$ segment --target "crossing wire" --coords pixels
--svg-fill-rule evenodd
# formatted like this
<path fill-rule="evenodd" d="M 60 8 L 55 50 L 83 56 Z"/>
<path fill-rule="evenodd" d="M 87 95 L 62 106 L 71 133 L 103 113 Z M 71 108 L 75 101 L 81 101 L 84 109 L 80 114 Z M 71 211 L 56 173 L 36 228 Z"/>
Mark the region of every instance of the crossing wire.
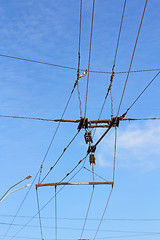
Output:
<path fill-rule="evenodd" d="M 96 238 L 100 240 L 103 239 L 111 239 L 115 238 L 113 239 L 120 238 L 124 238 L 128 237 L 127 238 L 131 237 L 135 237 L 148 236 L 155 235 L 155 236 L 160 234 L 160 233 L 143 233 L 145 234 L 141 233 L 143 234 L 139 233 L 141 234 L 136 234 L 136 235 L 134 234 L 130 235 L 116 236 L 106 237 Z M 33 237 L 22 236 L 19 236 L 15 238 L 28 239 L 39 240 L 39 238 Z M 75 237 L 74 239 L 70 238 L 69 239 L 63 238 L 58 239 L 61 240 L 75 240 Z M 45 240 L 55 240 L 52 238 L 45 238 Z M 12 235 L 7 235 L 8 238 L 12 238 L 14 236 Z M 3 237 L 5 235 L 0 235 L 1 236 Z"/>
<path fill-rule="evenodd" d="M 94 173 L 90 170 L 88 168 L 84 167 L 84 169 L 92 173 L 96 176 L 97 176 L 103 180 L 107 182 L 107 180 L 98 174 L 94 172 Z"/>
<path fill-rule="evenodd" d="M 101 218 L 97 229 L 94 237 L 93 240 L 95 240 L 100 229 L 100 227 L 102 223 L 104 216 L 108 207 L 109 202 L 111 197 L 114 185 L 115 175 L 115 169 L 116 157 L 116 153 L 117 137 L 117 129 L 115 126 L 115 135 L 114 150 L 114 156 L 113 171 L 113 184 L 109 194 L 107 202 Z"/>
<path fill-rule="evenodd" d="M 55 240 L 57 240 L 57 192 L 56 189 L 57 191 L 56 187 L 58 186 L 55 186 Z"/>
<path fill-rule="evenodd" d="M 160 70 L 149 83 L 138 96 L 135 100 L 130 106 L 127 110 L 125 116 L 128 112 L 135 104 L 142 95 L 153 82 L 158 76 L 160 74 Z M 155 118 L 149 118 L 152 119 L 157 119 Z M 141 120 L 140 118 L 139 120 Z"/>
<path fill-rule="evenodd" d="M 160 221 L 160 219 L 156 218 L 157 219 L 151 218 L 138 218 L 140 219 L 136 218 L 116 218 L 108 219 L 110 218 L 106 219 L 106 218 L 102 220 L 104 221 L 124 221 L 139 222 L 146 222 L 150 221 L 148 222 Z M 85 219 L 83 218 L 76 218 L 60 217 L 62 218 L 57 218 L 61 220 L 77 221 L 82 221 Z M 98 221 L 101 219 L 95 218 L 88 218 L 89 221 Z M 27 216 L 21 215 L 22 216 L 17 216 L 17 218 L 31 218 L 31 216 Z M 0 217 L 14 217 L 14 215 L 6 215 L 2 214 L 4 215 L 0 215 Z M 49 220 L 54 218 L 52 217 L 43 217 L 41 215 L 42 220 L 43 219 Z M 6 223 L 9 225 L 10 225 L 10 223 Z M 0 224 L 4 224 L 2 223 L 0 222 Z M 108 180 L 103 179 L 106 181 Z"/>
<path fill-rule="evenodd" d="M 144 232 L 134 231 L 118 230 L 103 229 L 99 231 L 102 232 L 112 232 L 116 233 L 120 232 L 123 233 L 121 232 L 126 233 L 138 233 L 145 234 L 143 233 L 148 234 L 160 234 L 160 232 Z M 79 228 L 75 228 L 71 227 L 73 228 L 67 227 L 58 227 L 58 229 L 69 230 L 82 230 Z M 39 228 L 39 226 L 37 225 L 28 225 L 28 227 L 33 228 Z M 45 226 L 42 228 L 49 229 L 53 229 L 53 227 L 51 226 Z M 25 226 L 22 224 L 14 224 L 12 225 L 16 227 L 21 226 Z M 95 231 L 94 227 L 93 229 L 91 229 L 93 228 L 89 229 L 87 228 L 84 230 L 89 231 Z M 0 223 L 2 225 L 9 225 L 9 223 Z"/>
<path fill-rule="evenodd" d="M 40 212 L 56 197 L 54 196 L 42 207 L 41 208 L 38 212 L 31 217 L 29 221 L 27 221 L 27 223 L 15 233 L 15 234 L 10 240 L 14 238 L 28 225 L 39 213 L 40 210 Z M 69 182 L 83 169 L 83 165 L 69 180 L 68 182 Z M 59 191 L 57 191 L 57 194 L 63 190 L 66 185 L 65 185 L 61 187 Z M 87 154 L 82 160 L 81 162 L 86 160 Z M 15 218 L 17 215 L 16 213 L 16 215 Z M 6 235 L 5 233 L 5 235 L 4 238 Z"/>
<path fill-rule="evenodd" d="M 38 210 L 39 224 L 40 228 L 41 238 L 43 240 L 43 236 L 42 225 L 41 217 L 40 208 L 39 202 L 38 189 L 36 189 L 36 193 L 37 201 Z"/>
<path fill-rule="evenodd" d="M 77 68 L 73 67 L 60 65 L 52 63 L 46 63 L 48 62 L 39 61 L 25 58 L 15 57 L 17 56 L 12 56 L 8 55 L 0 54 L 0 57 L 3 57 L 13 59 L 35 63 L 47 65 L 51 66 L 56 67 L 67 69 L 73 70 L 77 71 Z M 134 73 L 147 72 L 156 71 L 160 71 L 160 68 L 155 68 L 151 69 L 146 69 L 136 70 L 130 71 L 130 73 Z M 113 72 L 108 71 L 92 70 L 88 71 L 90 72 L 100 74 L 110 74 Z M 119 71 L 115 72 L 115 74 L 124 74 L 129 72 L 127 71 Z M 80 71 L 85 71 L 85 69 L 80 69 Z"/>
<path fill-rule="evenodd" d="M 86 116 L 87 106 L 88 92 L 89 78 L 90 64 L 91 54 L 92 40 L 93 28 L 94 13 L 95 4 L 95 0 L 93 0 L 92 13 L 91 27 L 90 38 L 89 54 L 88 66 L 87 73 L 88 71 L 87 79 L 86 94 L 85 107 L 84 120 Z"/>
<path fill-rule="evenodd" d="M 42 183 L 54 168 L 60 160 L 64 154 L 65 152 L 69 147 L 74 140 L 77 136 L 79 133 L 79 131 L 78 131 L 71 140 L 68 144 L 64 149 L 63 151 L 54 164 L 47 173 L 44 177 L 41 182 Z"/>
<path fill-rule="evenodd" d="M 34 117 L 20 116 L 6 115 L 2 115 L 1 113 L 0 117 L 8 118 L 19 119 L 32 120 L 47 121 L 52 121 L 50 122 L 56 121 L 54 119 L 50 119 L 42 118 Z"/>
<path fill-rule="evenodd" d="M 88 207 L 86 214 L 86 215 L 83 226 L 81 233 L 80 239 L 82 239 L 82 238 L 84 231 L 86 223 L 88 216 L 92 201 L 94 192 L 95 187 L 94 189 L 94 184 L 93 185 L 93 187 L 90 199 Z M 93 178 L 93 183 L 94 183 L 94 171 L 93 164 L 92 162 L 92 166 Z"/>
<path fill-rule="evenodd" d="M 133 61 L 134 56 L 137 44 L 138 41 L 141 28 L 144 17 L 145 12 L 148 0 L 146 0 L 145 3 L 145 4 L 141 20 L 139 28 L 137 35 L 136 40 L 133 51 L 130 64 L 126 79 L 123 90 L 120 102 L 118 109 L 117 116 L 119 115 L 120 109 L 124 95 L 124 94 L 128 80 L 131 68 Z"/>
<path fill-rule="evenodd" d="M 82 117 L 82 114 L 81 101 L 79 87 L 78 80 L 79 82 L 80 68 L 80 55 L 81 39 L 81 31 L 82 15 L 82 0 L 80 0 L 80 13 L 79 28 L 79 39 L 78 54 L 78 62 L 77 77 L 77 87 L 78 95 L 79 103 L 80 113 L 80 117 Z"/>
<path fill-rule="evenodd" d="M 119 44 L 121 34 L 123 21 L 124 17 L 125 10 L 126 4 L 126 0 L 124 0 L 124 2 L 122 14 L 120 25 L 118 36 L 116 47 L 114 58 L 113 63 L 111 75 L 110 79 L 110 83 L 106 94 L 105 97 L 102 107 L 100 111 L 100 113 L 98 119 L 99 120 L 102 114 L 107 98 L 109 94 L 109 92 L 111 92 L 112 85 L 113 83 L 113 79 L 115 74 L 114 70 L 116 62 L 117 55 Z M 93 135 L 93 137 L 94 137 L 96 130 L 95 128 Z M 111 104 L 114 102 L 112 100 L 112 95 L 111 97 Z M 113 108 L 112 105 L 111 106 L 111 110 Z"/>

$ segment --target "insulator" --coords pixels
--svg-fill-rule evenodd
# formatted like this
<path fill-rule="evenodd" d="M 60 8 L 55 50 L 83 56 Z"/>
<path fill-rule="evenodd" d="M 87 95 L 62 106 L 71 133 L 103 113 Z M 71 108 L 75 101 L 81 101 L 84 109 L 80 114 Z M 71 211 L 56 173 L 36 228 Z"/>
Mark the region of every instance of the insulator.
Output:
<path fill-rule="evenodd" d="M 93 140 L 91 135 L 91 131 L 86 131 L 84 135 L 85 140 L 86 144 L 89 142 L 93 143 Z"/>
<path fill-rule="evenodd" d="M 92 152 L 89 156 L 89 160 L 90 164 L 95 164 L 95 156 Z"/>

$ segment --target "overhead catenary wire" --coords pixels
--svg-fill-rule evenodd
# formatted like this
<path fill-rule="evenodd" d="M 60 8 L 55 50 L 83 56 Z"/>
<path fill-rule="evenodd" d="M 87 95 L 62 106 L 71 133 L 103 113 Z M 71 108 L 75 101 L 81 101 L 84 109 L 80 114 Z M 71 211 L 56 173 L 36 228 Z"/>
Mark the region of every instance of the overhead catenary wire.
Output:
<path fill-rule="evenodd" d="M 107 182 L 107 180 L 98 174 L 94 172 L 94 173 L 90 170 L 88 168 L 84 167 L 84 169 L 90 172 L 96 176 L 97 176 L 103 180 Z"/>
<path fill-rule="evenodd" d="M 55 240 L 57 240 L 57 186 L 55 186 Z"/>
<path fill-rule="evenodd" d="M 36 194 L 37 202 L 38 210 L 39 224 L 40 229 L 41 239 L 43 240 L 43 236 L 42 225 L 41 216 L 40 209 L 39 198 L 38 193 L 38 189 L 36 189 Z"/>
<path fill-rule="evenodd" d="M 146 0 L 145 3 L 144 9 L 142 15 L 140 24 L 137 35 L 133 51 L 130 63 L 129 68 L 125 82 L 122 94 L 119 105 L 117 115 L 118 117 L 120 110 L 121 106 L 125 91 L 129 76 L 132 65 L 135 52 L 138 41 L 141 28 L 144 17 L 145 12 L 148 0 Z"/>
<path fill-rule="evenodd" d="M 52 63 L 49 63 L 41 61 L 35 60 L 13 56 L 2 54 L 0 54 L 0 57 L 2 57 L 18 60 L 25 61 L 33 63 L 44 64 L 42 65 L 47 65 L 60 68 L 68 69 L 72 70 L 77 71 L 77 68 L 68 66 L 60 65 Z M 160 68 L 154 68 L 150 69 L 143 69 L 130 71 L 130 73 L 136 73 L 145 72 L 160 71 Z M 88 72 L 103 74 L 110 74 L 113 72 L 108 71 L 92 70 L 91 70 Z M 116 71 L 115 74 L 123 74 L 128 73 L 128 71 Z M 85 69 L 80 69 L 80 71 L 85 71 Z"/>
<path fill-rule="evenodd" d="M 87 73 L 88 71 L 87 79 L 86 94 L 85 105 L 84 120 L 86 116 L 87 106 L 88 94 L 89 78 L 90 64 L 91 56 L 92 42 L 93 26 L 94 14 L 95 4 L 95 0 L 93 0 L 92 10 L 92 14 L 91 27 L 90 38 L 89 53 L 88 66 Z"/>
<path fill-rule="evenodd" d="M 93 185 L 93 187 L 90 199 L 86 214 L 83 226 L 81 233 L 80 239 L 82 239 L 82 238 L 85 228 L 86 223 L 88 216 L 92 201 L 94 193 L 95 187 L 94 189 L 94 184 Z M 93 178 L 93 183 L 94 183 L 94 172 L 93 164 L 92 162 L 92 166 Z"/>
<path fill-rule="evenodd" d="M 79 36 L 78 51 L 78 62 L 77 77 L 77 87 L 78 95 L 79 103 L 80 113 L 80 117 L 82 117 L 82 109 L 81 104 L 82 106 L 81 102 L 80 93 L 78 81 L 79 81 L 80 71 L 80 56 L 81 40 L 81 32 L 82 16 L 82 0 L 80 0 L 80 13 L 79 28 Z"/>
<path fill-rule="evenodd" d="M 96 239 L 101 240 L 109 238 L 108 239 L 110 238 L 112 239 L 115 238 L 113 239 L 120 238 L 124 238 L 128 237 L 126 238 L 132 237 L 130 238 L 135 237 L 139 237 L 153 235 L 151 236 L 155 235 L 155 236 L 160 234 L 160 233 L 141 233 L 139 234 L 138 234 L 134 235 L 136 234 L 128 235 L 118 236 L 102 237 Z M 39 238 L 33 237 L 22 236 L 18 236 L 15 238 L 26 239 L 39 240 Z M 59 238 L 59 240 L 75 240 L 75 238 Z M 45 238 L 45 240 L 54 240 L 56 239 L 50 238 Z M 14 236 L 12 235 L 8 235 L 5 237 L 11 238 Z M 3 237 L 5 235 L 0 235 L 1 236 Z"/>
<path fill-rule="evenodd" d="M 126 222 L 124 221 L 133 222 L 153 222 L 160 221 L 160 219 L 158 218 L 104 218 L 103 221 L 122 221 Z M 73 218 L 65 217 L 58 217 L 57 219 L 61 220 L 72 221 L 84 221 L 84 218 L 75 218 L 71 217 Z M 30 218 L 28 219 L 32 218 L 31 216 L 19 215 L 18 214 L 17 218 Z M 47 220 L 51 220 L 55 218 L 53 217 L 47 217 L 41 216 L 41 218 Z M 14 217 L 14 215 L 6 215 L 2 214 L 1 216 L 0 214 L 0 217 L 5 217 L 9 218 L 10 217 Z M 97 218 L 88 218 L 89 221 L 98 221 L 101 219 Z M 10 223 L 5 223 L 8 225 L 10 225 Z M 34 218 L 38 218 L 40 217 L 36 217 Z M 0 222 L 0 224 L 4 224 L 2 223 Z M 38 225 L 37 227 L 39 227 Z"/>
<path fill-rule="evenodd" d="M 116 62 L 117 55 L 118 51 L 119 44 L 122 28 L 122 27 L 124 16 L 126 4 L 126 0 L 124 0 L 124 2 L 122 14 L 120 25 L 118 36 L 116 47 L 113 63 L 112 67 L 112 71 L 111 74 L 109 88 L 108 86 L 107 92 L 105 96 L 104 103 L 103 101 L 102 107 L 99 114 L 98 120 L 99 120 L 102 114 L 107 98 L 109 94 L 110 92 L 111 94 L 111 90 L 112 86 L 115 73 L 114 70 Z M 111 112 L 114 112 L 112 111 L 113 107 L 113 103 L 112 94 L 111 97 Z M 93 137 L 94 137 L 96 130 L 95 128 L 93 135 Z M 112 116 L 112 113 L 111 114 Z"/>
<path fill-rule="evenodd" d="M 130 231 L 124 230 L 117 230 L 113 229 L 115 230 L 107 229 L 102 229 L 98 231 L 103 232 L 109 232 L 120 233 L 118 232 L 125 233 L 133 233 L 148 234 L 158 234 L 156 235 L 160 234 L 160 232 L 154 232 L 138 231 L 128 230 Z M 76 230 L 81 230 L 81 228 L 71 227 L 67 227 L 61 226 L 63 227 L 57 227 L 58 229 L 65 230 L 73 230 L 78 231 Z M 45 229 L 53 229 L 53 226 L 50 226 L 46 225 L 42 227 Z M 39 226 L 37 225 L 29 225 L 26 227 L 33 228 L 39 228 Z M 87 228 L 84 230 L 89 231 L 95 231 L 95 229 L 93 228 Z M 25 226 L 22 224 L 13 224 L 14 227 Z M 1 225 L 10 225 L 10 223 L 2 222 L 0 222 Z"/>
<path fill-rule="evenodd" d="M 63 150 L 63 152 L 61 154 L 58 158 L 53 165 L 54 166 L 51 166 L 49 170 L 46 175 L 45 175 L 41 181 L 41 184 L 43 182 L 50 173 L 60 160 L 64 154 L 67 149 L 68 149 L 71 144 L 75 139 L 79 133 L 79 131 L 78 131 L 67 145 Z"/>
<path fill-rule="evenodd" d="M 142 95 L 153 82 L 158 76 L 160 74 L 160 70 L 149 83 L 138 96 L 135 100 L 130 106 L 127 110 L 126 113 L 127 115 L 128 112 L 135 104 Z M 155 118 L 149 118 L 153 120 L 153 119 L 157 119 Z M 147 119 L 142 119 L 145 120 Z"/>
<path fill-rule="evenodd" d="M 109 194 L 107 202 L 105 207 L 101 218 L 97 229 L 95 234 L 93 240 L 95 240 L 100 229 L 100 227 L 102 223 L 104 216 L 108 207 L 109 202 L 113 191 L 115 176 L 115 168 L 116 158 L 116 154 L 117 138 L 117 129 L 115 126 L 115 135 L 114 150 L 114 156 L 113 171 L 113 184 Z"/>

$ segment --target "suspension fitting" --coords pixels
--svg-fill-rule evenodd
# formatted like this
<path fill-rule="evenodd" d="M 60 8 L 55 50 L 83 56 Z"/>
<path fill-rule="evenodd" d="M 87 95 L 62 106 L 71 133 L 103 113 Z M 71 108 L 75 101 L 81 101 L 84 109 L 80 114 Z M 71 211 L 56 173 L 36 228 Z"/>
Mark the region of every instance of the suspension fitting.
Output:
<path fill-rule="evenodd" d="M 91 131 L 86 131 L 84 135 L 85 140 L 86 144 L 89 143 L 93 143 L 93 140 L 91 135 Z"/>
<path fill-rule="evenodd" d="M 90 165 L 93 164 L 95 164 L 95 156 L 92 152 L 89 156 L 89 159 Z"/>
<path fill-rule="evenodd" d="M 90 153 L 94 153 L 96 149 L 96 148 L 95 144 L 94 146 L 89 145 L 87 152 L 89 154 Z"/>
<path fill-rule="evenodd" d="M 85 118 L 81 118 L 77 129 L 79 130 L 79 131 L 83 128 L 87 129 L 88 127 L 88 118 L 84 119 Z"/>

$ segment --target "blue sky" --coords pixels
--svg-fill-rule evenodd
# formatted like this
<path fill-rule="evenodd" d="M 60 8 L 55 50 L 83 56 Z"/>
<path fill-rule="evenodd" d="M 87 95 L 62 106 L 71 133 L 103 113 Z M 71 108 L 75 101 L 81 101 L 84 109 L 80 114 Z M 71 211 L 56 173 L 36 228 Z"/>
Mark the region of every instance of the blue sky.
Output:
<path fill-rule="evenodd" d="M 153 219 L 160 219 L 159 201 L 160 197 L 159 189 L 160 121 L 145 121 L 129 122 L 125 121 L 120 123 L 118 130 L 115 184 L 111 199 L 99 232 L 96 239 L 116 239 L 120 238 L 141 240 L 159 239 L 159 221 Z M 0 1 L 0 54 L 43 61 L 76 68 L 78 59 L 79 1 L 71 0 L 47 1 L 28 0 L 14 1 Z M 0 87 L 1 91 L 0 104 L 1 108 L 0 114 L 47 118 L 60 118 L 76 79 L 76 71 L 1 57 L 0 70 L 1 74 Z M 8 188 L 30 174 L 34 178 L 41 164 L 58 123 L 18 119 L 0 118 L 0 160 L 0 196 L 2 196 Z M 91 70 L 111 71 L 112 67 L 124 1 L 97 0 L 95 6 L 91 62 Z M 58 239 L 79 239 L 92 190 L 91 186 L 68 186 L 57 195 L 58 225 Z M 159 68 L 160 17 L 159 13 L 160 7 L 158 0 L 148 1 L 148 3 L 131 71 L 132 70 Z M 37 206 L 35 184 L 39 182 L 37 178 L 22 207 L 8 232 L 8 227 L 27 193 L 28 188 L 16 192 L 7 197 L 0 205 L 0 230 L 1 240 L 6 233 L 5 239 L 10 239 L 38 210 Z M 115 71 L 127 71 L 128 69 L 145 2 L 144 0 L 136 0 L 134 1 L 127 1 L 125 14 L 117 57 Z M 87 149 L 84 139 L 84 131 L 82 130 L 58 164 L 45 181 L 50 182 L 57 182 L 71 170 L 86 153 Z M 110 81 L 110 74 L 90 73 L 87 112 L 87 118 L 92 119 L 97 119 Z M 126 117 L 140 118 L 145 117 L 159 117 L 159 76 L 129 112 Z M 109 133 L 98 146 L 95 154 L 96 158 L 95 172 L 110 181 L 112 177 L 114 142 L 114 128 Z M 110 186 L 96 186 L 94 196 L 83 236 L 86 239 L 93 239 L 96 230 L 107 200 L 110 190 Z M 77 132 L 77 124 L 63 123 L 60 127 L 45 162 L 42 174 L 44 176 L 57 159 L 68 143 Z M 130 73 L 121 109 L 120 115 L 124 113 L 157 72 Z M 81 69 L 87 69 L 88 59 L 92 0 L 84 0 L 82 14 Z M 54 216 L 55 212 L 54 199 L 41 212 L 44 239 L 55 239 Z M 38 215 L 20 232 L 16 235 L 15 239 L 41 239 Z M 114 115 L 116 115 L 125 80 L 127 74 L 115 74 L 112 90 Z M 73 95 L 64 118 L 69 119 L 80 119 L 77 89 Z M 48 200 L 54 196 L 54 188 L 49 187 L 39 189 L 40 208 L 44 206 Z M 82 102 L 82 110 L 84 114 L 86 83 L 87 77 L 80 79 L 79 85 Z M 74 181 L 92 181 L 92 174 L 83 169 L 74 179 Z M 110 118 L 110 101 L 108 97 L 101 119 Z M 98 140 L 104 130 L 97 130 L 94 141 Z M 85 167 L 91 169 L 87 156 Z M 25 180 L 24 185 L 33 181 Z"/>

